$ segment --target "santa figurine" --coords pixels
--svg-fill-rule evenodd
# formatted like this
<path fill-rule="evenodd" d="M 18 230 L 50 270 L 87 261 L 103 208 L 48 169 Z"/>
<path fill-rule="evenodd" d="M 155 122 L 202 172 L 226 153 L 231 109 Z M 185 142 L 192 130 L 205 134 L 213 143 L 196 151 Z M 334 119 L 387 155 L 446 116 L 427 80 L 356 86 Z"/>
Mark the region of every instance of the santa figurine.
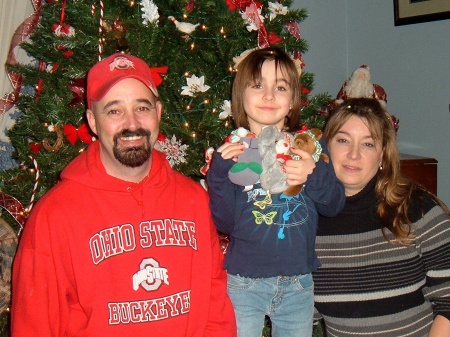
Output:
<path fill-rule="evenodd" d="M 336 102 L 341 103 L 349 98 L 374 98 L 378 100 L 385 106 L 387 102 L 387 95 L 384 89 L 380 85 L 376 84 L 372 84 L 371 79 L 370 73 L 370 69 L 368 65 L 362 65 L 354 71 L 351 76 L 349 80 L 344 83 L 341 88 L 336 97 Z"/>

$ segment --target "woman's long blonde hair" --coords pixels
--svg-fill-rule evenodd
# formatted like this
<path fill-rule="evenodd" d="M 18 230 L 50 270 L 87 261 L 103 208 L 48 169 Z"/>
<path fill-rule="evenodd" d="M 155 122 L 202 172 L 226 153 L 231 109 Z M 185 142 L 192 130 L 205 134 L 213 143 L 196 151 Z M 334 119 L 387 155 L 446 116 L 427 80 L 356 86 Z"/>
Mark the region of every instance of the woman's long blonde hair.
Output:
<path fill-rule="evenodd" d="M 383 152 L 381 164 L 375 188 L 376 197 L 378 201 L 377 213 L 381 221 L 382 230 L 383 234 L 387 240 L 386 229 L 393 233 L 397 242 L 408 245 L 414 236 L 411 226 L 411 222 L 408 216 L 413 191 L 417 188 L 422 188 L 403 176 L 401 172 L 399 151 L 398 151 L 396 135 L 391 116 L 380 103 L 378 100 L 367 98 L 353 98 L 346 101 L 341 104 L 332 111 L 324 129 L 324 136 L 328 143 L 335 136 L 350 117 L 356 116 L 362 119 L 368 127 L 373 139 L 381 143 Z M 448 212 L 448 210 L 445 205 L 432 194 L 432 198 Z"/>

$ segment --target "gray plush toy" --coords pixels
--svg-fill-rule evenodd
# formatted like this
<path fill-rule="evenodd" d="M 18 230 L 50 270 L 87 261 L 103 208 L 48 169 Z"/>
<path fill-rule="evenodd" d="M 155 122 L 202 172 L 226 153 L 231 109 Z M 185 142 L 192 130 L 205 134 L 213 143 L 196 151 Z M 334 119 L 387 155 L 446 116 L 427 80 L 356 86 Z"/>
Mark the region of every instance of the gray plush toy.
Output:
<path fill-rule="evenodd" d="M 231 132 L 231 133 L 227 140 L 232 143 L 239 142 L 244 145 L 244 152 L 238 157 L 238 161 L 231 167 L 228 174 L 230 181 L 238 185 L 245 186 L 245 190 L 250 190 L 259 179 L 262 171 L 261 162 L 261 158 L 258 149 L 258 140 L 253 133 L 241 127 Z"/>
<path fill-rule="evenodd" d="M 285 132 L 281 132 L 276 126 L 265 126 L 262 130 L 258 137 L 259 141 L 259 152 L 262 158 L 262 169 L 263 171 L 260 176 L 260 181 L 262 188 L 263 188 L 271 193 L 275 194 L 284 192 L 289 186 L 286 182 L 287 176 L 284 169 L 284 162 L 289 157 L 288 152 L 292 143 L 293 136 Z M 277 150 L 284 146 L 286 150 L 284 154 L 282 150 Z"/>

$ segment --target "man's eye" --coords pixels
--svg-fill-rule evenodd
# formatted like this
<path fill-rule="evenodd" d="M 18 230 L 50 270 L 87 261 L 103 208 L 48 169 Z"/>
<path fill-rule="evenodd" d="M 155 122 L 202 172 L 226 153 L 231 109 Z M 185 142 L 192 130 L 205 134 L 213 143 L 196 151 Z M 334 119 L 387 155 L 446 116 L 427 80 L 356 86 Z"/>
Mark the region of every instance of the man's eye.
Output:
<path fill-rule="evenodd" d="M 153 106 L 141 106 L 136 109 L 136 111 L 140 113 L 144 113 L 149 112 L 155 109 L 155 107 Z"/>
<path fill-rule="evenodd" d="M 120 113 L 119 110 L 116 110 L 112 109 L 107 111 L 107 115 L 116 115 Z"/>

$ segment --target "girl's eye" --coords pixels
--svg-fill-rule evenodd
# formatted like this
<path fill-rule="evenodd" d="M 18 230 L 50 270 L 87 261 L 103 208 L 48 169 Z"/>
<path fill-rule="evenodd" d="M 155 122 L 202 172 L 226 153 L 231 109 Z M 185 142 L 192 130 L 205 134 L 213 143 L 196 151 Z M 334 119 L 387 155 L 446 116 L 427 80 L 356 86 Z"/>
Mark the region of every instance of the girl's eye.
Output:
<path fill-rule="evenodd" d="M 275 88 L 279 91 L 285 91 L 288 89 L 284 86 L 277 86 L 277 88 Z"/>

